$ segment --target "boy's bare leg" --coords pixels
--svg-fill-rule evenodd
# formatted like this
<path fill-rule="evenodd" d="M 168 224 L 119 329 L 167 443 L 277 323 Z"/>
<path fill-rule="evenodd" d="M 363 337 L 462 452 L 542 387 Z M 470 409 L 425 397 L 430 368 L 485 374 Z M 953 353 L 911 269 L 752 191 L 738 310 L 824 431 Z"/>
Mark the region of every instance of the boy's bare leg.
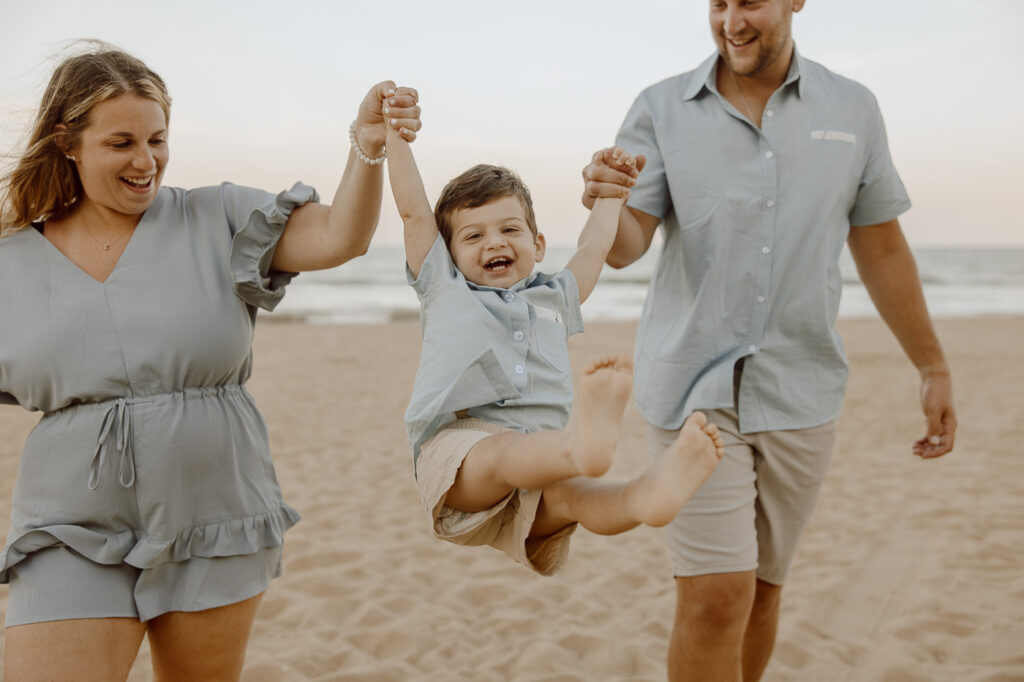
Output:
<path fill-rule="evenodd" d="M 490 508 L 515 488 L 541 489 L 563 480 L 581 476 L 599 476 L 609 469 L 617 442 L 622 416 L 629 398 L 632 382 L 632 361 L 627 355 L 615 355 L 597 359 L 587 367 L 581 380 L 573 420 L 566 431 L 548 430 L 527 434 L 504 432 L 481 440 L 468 453 L 445 500 L 446 506 L 468 512 Z"/>
<path fill-rule="evenodd" d="M 716 426 L 708 423 L 703 413 L 695 412 L 688 418 L 675 442 L 639 477 L 627 483 L 612 483 L 576 478 L 556 483 L 544 488 L 541 504 L 531 532 L 532 537 L 547 536 L 574 522 L 578 522 L 593 533 L 608 535 L 622 533 L 639 525 L 662 526 L 670 522 L 716 467 L 723 454 L 723 442 Z"/>

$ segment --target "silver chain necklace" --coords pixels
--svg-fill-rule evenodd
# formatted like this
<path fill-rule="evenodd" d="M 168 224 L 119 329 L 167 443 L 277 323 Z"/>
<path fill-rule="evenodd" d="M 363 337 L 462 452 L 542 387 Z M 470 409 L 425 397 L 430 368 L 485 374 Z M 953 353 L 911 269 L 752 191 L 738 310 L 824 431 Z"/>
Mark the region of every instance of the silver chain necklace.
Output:
<path fill-rule="evenodd" d="M 750 122 L 757 125 L 755 121 L 745 97 L 731 68 L 726 63 L 726 67 L 737 91 L 739 95 L 744 108 Z"/>

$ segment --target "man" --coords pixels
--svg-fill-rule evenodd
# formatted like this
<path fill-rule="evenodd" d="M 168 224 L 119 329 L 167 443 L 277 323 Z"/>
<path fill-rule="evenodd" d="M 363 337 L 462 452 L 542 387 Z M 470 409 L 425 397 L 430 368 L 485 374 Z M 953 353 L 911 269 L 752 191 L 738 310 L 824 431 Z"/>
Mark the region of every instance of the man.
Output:
<path fill-rule="evenodd" d="M 848 365 L 835 326 L 841 280 L 837 263 L 844 241 L 881 316 L 920 373 L 926 434 L 911 447 L 920 458 L 938 457 L 952 450 L 956 425 L 950 374 L 927 312 L 916 268 L 896 218 L 911 205 L 890 158 L 881 114 L 868 90 L 801 57 L 794 48 L 790 25 L 805 0 L 711 0 L 710 26 L 719 51 L 696 69 L 653 85 L 640 94 L 621 128 L 616 143 L 638 157 L 639 178 L 612 170 L 599 152 L 585 170 L 584 203 L 632 189 L 608 263 L 621 268 L 645 254 L 660 223 L 665 239 L 638 330 L 635 383 L 638 404 L 647 421 L 651 454 L 657 457 L 690 412 L 703 409 L 726 436 L 727 454 L 714 474 L 670 526 L 668 536 L 677 582 L 677 608 L 669 655 L 670 680 L 759 680 L 773 649 L 781 590 L 799 535 L 808 519 L 830 459 Z"/>

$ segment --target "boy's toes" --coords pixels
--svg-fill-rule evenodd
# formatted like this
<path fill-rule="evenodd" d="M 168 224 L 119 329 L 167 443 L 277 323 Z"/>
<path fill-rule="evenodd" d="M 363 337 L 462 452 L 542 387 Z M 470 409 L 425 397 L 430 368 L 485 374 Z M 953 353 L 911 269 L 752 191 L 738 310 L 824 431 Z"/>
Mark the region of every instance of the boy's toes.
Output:
<path fill-rule="evenodd" d="M 686 421 L 691 423 L 699 429 L 704 430 L 708 424 L 706 416 L 702 411 L 695 411 L 690 414 Z"/>

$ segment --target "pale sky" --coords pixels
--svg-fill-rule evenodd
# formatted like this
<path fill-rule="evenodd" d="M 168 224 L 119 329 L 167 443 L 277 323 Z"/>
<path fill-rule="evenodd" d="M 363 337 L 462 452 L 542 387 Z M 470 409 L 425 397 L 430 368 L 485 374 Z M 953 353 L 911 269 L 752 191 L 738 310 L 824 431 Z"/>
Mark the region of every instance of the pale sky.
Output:
<path fill-rule="evenodd" d="M 378 80 L 392 79 L 420 90 L 424 128 L 414 148 L 432 201 L 448 178 L 478 162 L 501 163 L 518 171 L 533 191 L 540 226 L 552 243 L 573 243 L 586 214 L 579 204 L 580 172 L 593 151 L 612 142 L 624 115 L 642 87 L 695 66 L 713 52 L 705 0 L 523 0 L 513 3 L 462 0 L 427 2 L 421 0 L 268 2 L 264 0 L 226 1 L 0 0 L 0 153 L 15 152 L 63 45 L 76 38 L 100 38 L 134 53 L 164 78 L 172 94 L 171 157 L 164 184 L 191 187 L 228 181 L 277 191 L 300 179 L 316 186 L 326 202 L 333 194 L 348 151 L 347 128 L 365 91 Z M 794 21 L 794 35 L 801 54 L 869 86 L 882 106 L 894 159 L 915 206 L 901 219 L 911 245 L 1024 245 L 1024 221 L 1018 208 L 1024 155 L 1023 0 L 810 0 Z M 401 231 L 391 198 L 386 194 L 379 240 L 398 244 Z"/>

